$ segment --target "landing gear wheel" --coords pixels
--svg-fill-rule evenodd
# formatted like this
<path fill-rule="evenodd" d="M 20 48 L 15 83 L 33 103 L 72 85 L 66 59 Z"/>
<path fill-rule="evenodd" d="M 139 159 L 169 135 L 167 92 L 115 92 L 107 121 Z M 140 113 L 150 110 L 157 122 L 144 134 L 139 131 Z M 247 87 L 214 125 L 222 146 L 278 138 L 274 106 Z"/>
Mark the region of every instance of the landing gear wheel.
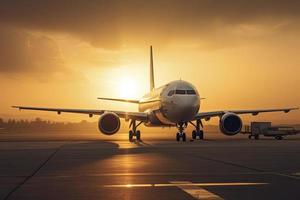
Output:
<path fill-rule="evenodd" d="M 196 140 L 199 135 L 199 140 L 203 140 L 204 138 L 203 125 L 201 121 L 202 120 L 196 120 L 196 124 L 195 125 L 192 121 L 188 122 L 193 125 L 195 128 L 192 132 L 192 139 L 195 140 Z"/>
<path fill-rule="evenodd" d="M 252 139 L 252 135 L 250 135 L 247 137 L 251 140 Z"/>
<path fill-rule="evenodd" d="M 198 130 L 193 130 L 192 133 L 192 139 L 195 140 L 197 139 L 197 136 L 199 136 L 199 140 L 203 140 L 204 139 L 204 135 L 203 130 L 200 130 L 196 131 Z"/>
<path fill-rule="evenodd" d="M 195 130 L 193 130 L 192 133 L 192 139 L 195 140 L 196 140 L 197 135 Z"/>
<path fill-rule="evenodd" d="M 129 141 L 132 141 L 133 137 L 133 131 L 131 129 L 129 132 Z"/>
<path fill-rule="evenodd" d="M 284 139 L 283 138 L 282 136 L 276 136 L 275 139 L 280 140 Z"/>
<path fill-rule="evenodd" d="M 137 141 L 140 141 L 141 139 L 141 132 L 138 130 L 137 129 L 138 126 L 142 124 L 142 121 L 140 121 L 137 125 L 136 122 L 137 121 L 133 120 L 130 123 L 129 128 L 133 128 L 129 131 L 129 141 L 132 142 L 134 136 L 135 136 Z"/>
<path fill-rule="evenodd" d="M 180 139 L 180 134 L 178 132 L 176 135 L 176 141 L 178 141 L 179 143 Z"/>
<path fill-rule="evenodd" d="M 254 136 L 255 140 L 259 140 L 259 135 L 256 135 Z"/>
<path fill-rule="evenodd" d="M 184 131 L 184 130 L 187 126 L 187 122 L 183 123 L 185 122 L 182 122 L 177 124 L 178 131 L 176 135 L 176 140 L 179 141 L 180 141 L 181 137 L 182 139 L 182 141 L 186 141 L 186 135 Z"/>
<path fill-rule="evenodd" d="M 182 139 L 185 143 L 186 139 L 186 134 L 184 133 L 182 133 Z"/>
<path fill-rule="evenodd" d="M 199 139 L 202 140 L 204 139 L 204 134 L 202 130 L 200 130 L 199 133 Z"/>
<path fill-rule="evenodd" d="M 139 130 L 137 130 L 136 133 L 136 138 L 139 142 L 141 139 L 141 135 Z"/>

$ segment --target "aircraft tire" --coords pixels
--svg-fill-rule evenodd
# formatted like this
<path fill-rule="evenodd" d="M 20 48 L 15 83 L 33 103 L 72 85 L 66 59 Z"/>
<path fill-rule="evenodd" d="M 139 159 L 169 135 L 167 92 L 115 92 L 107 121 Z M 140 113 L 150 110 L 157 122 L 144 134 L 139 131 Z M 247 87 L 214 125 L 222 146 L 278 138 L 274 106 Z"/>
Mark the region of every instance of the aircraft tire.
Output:
<path fill-rule="evenodd" d="M 131 129 L 129 132 L 129 141 L 132 141 L 133 137 L 133 131 Z"/>
<path fill-rule="evenodd" d="M 200 130 L 199 133 L 199 139 L 202 140 L 204 139 L 204 134 L 202 130 Z"/>
<path fill-rule="evenodd" d="M 276 136 L 275 139 L 280 140 L 284 139 L 283 138 L 282 136 Z"/>
<path fill-rule="evenodd" d="M 192 132 L 192 139 L 195 140 L 197 136 L 196 131 L 194 129 Z"/>
<path fill-rule="evenodd" d="M 176 140 L 179 141 L 180 141 L 180 134 L 178 132 L 176 135 Z"/>
<path fill-rule="evenodd" d="M 139 130 L 137 130 L 136 133 L 136 138 L 138 141 L 141 140 L 141 134 Z"/>
<path fill-rule="evenodd" d="M 182 135 L 182 139 L 185 143 L 186 139 L 186 134 L 184 132 Z"/>

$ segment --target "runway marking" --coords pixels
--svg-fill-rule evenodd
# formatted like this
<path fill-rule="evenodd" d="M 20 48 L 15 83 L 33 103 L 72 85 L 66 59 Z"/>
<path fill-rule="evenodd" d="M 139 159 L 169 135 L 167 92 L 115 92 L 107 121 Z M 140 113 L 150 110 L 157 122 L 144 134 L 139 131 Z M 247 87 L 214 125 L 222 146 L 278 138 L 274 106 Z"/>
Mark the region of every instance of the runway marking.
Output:
<path fill-rule="evenodd" d="M 296 172 L 298 173 L 293 173 L 295 174 L 293 175 L 300 176 L 300 172 Z"/>
<path fill-rule="evenodd" d="M 300 179 L 300 177 L 294 176 L 292 176 L 296 174 L 291 175 L 275 172 L 270 171 L 270 172 L 255 168 L 251 167 L 243 166 L 245 165 L 237 164 L 235 163 L 222 160 L 210 158 L 202 156 L 194 155 L 188 153 L 188 155 L 189 155 L 200 158 L 206 160 L 208 160 L 221 163 L 228 165 L 229 165 L 242 168 L 248 169 L 254 171 L 258 172 L 256 173 L 267 174 L 272 174 L 274 175 L 286 177 L 294 179 Z"/>
<path fill-rule="evenodd" d="M 15 187 L 10 191 L 9 192 L 4 198 L 4 200 L 10 199 L 9 198 L 10 196 L 21 187 L 30 179 L 36 175 L 52 158 L 58 153 L 58 151 L 62 149 L 65 144 L 63 144 L 56 149 L 48 156 L 46 160 L 39 165 L 37 169 L 35 169 L 32 173 L 25 177 L 25 179 L 23 180 Z"/>
<path fill-rule="evenodd" d="M 254 171 L 263 173 L 264 172 L 266 171 L 260 169 L 249 167 L 239 164 L 228 161 L 221 160 L 207 157 L 203 156 L 195 155 L 188 153 L 188 155 L 200 158 L 204 160 L 207 160 L 215 162 L 220 163 L 227 165 L 231 165 L 232 166 L 246 169 Z"/>
<path fill-rule="evenodd" d="M 179 188 L 193 197 L 197 199 L 202 199 L 219 200 L 224 200 L 221 197 L 198 186 L 192 185 L 192 183 L 188 181 L 173 181 L 169 183 L 171 183 L 175 185 Z"/>
<path fill-rule="evenodd" d="M 290 178 L 295 179 L 300 179 L 300 177 L 297 177 L 297 174 L 290 175 L 281 173 L 274 172 L 270 173 L 276 175 Z M 299 176 L 300 174 L 300 173 L 298 174 Z"/>
<path fill-rule="evenodd" d="M 106 185 L 102 185 L 102 187 L 109 188 L 125 188 L 144 187 L 170 187 L 189 186 L 207 186 L 205 187 L 214 186 L 242 186 L 261 185 L 265 185 L 270 183 L 247 182 L 235 182 L 229 183 L 231 182 L 210 183 L 194 183 L 186 181 L 180 181 L 182 182 L 174 181 L 173 181 L 169 183 L 163 183 L 145 184 L 122 184 Z"/>

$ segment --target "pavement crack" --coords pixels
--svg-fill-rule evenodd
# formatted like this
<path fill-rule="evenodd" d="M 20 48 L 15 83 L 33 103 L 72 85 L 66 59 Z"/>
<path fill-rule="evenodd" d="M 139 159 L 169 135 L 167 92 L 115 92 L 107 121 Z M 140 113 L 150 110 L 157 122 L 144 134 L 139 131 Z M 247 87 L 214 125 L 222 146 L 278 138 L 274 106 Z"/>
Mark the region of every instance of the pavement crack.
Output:
<path fill-rule="evenodd" d="M 266 172 L 263 170 L 251 167 L 249 167 L 239 164 L 234 163 L 227 161 L 216 159 L 210 158 L 208 157 L 195 155 L 189 154 L 189 155 L 203 159 L 211 161 L 220 163 L 233 166 L 246 169 L 258 172 Z"/>
<path fill-rule="evenodd" d="M 8 198 L 15 192 L 28 181 L 34 176 L 49 162 L 57 153 L 64 145 L 64 144 L 60 146 L 54 151 L 54 152 L 49 155 L 47 159 L 38 166 L 30 175 L 26 176 L 24 180 L 22 181 L 7 194 L 4 198 L 4 200 L 10 199 Z"/>

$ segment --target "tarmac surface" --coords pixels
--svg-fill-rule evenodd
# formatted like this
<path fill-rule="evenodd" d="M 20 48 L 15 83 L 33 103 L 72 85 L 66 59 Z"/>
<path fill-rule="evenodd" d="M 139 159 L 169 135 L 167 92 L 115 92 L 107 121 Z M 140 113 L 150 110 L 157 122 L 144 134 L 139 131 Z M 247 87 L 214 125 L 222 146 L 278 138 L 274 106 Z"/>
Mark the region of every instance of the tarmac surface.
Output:
<path fill-rule="evenodd" d="M 17 141 L 0 140 L 0 199 L 108 199 L 210 199 L 300 199 L 300 140 L 296 138 L 279 141 L 271 139 L 255 140 L 241 139 L 211 139 L 200 141 L 177 142 L 172 140 L 146 140 L 142 142 L 129 142 L 125 140 L 102 141 L 98 140 L 32 140 Z"/>

